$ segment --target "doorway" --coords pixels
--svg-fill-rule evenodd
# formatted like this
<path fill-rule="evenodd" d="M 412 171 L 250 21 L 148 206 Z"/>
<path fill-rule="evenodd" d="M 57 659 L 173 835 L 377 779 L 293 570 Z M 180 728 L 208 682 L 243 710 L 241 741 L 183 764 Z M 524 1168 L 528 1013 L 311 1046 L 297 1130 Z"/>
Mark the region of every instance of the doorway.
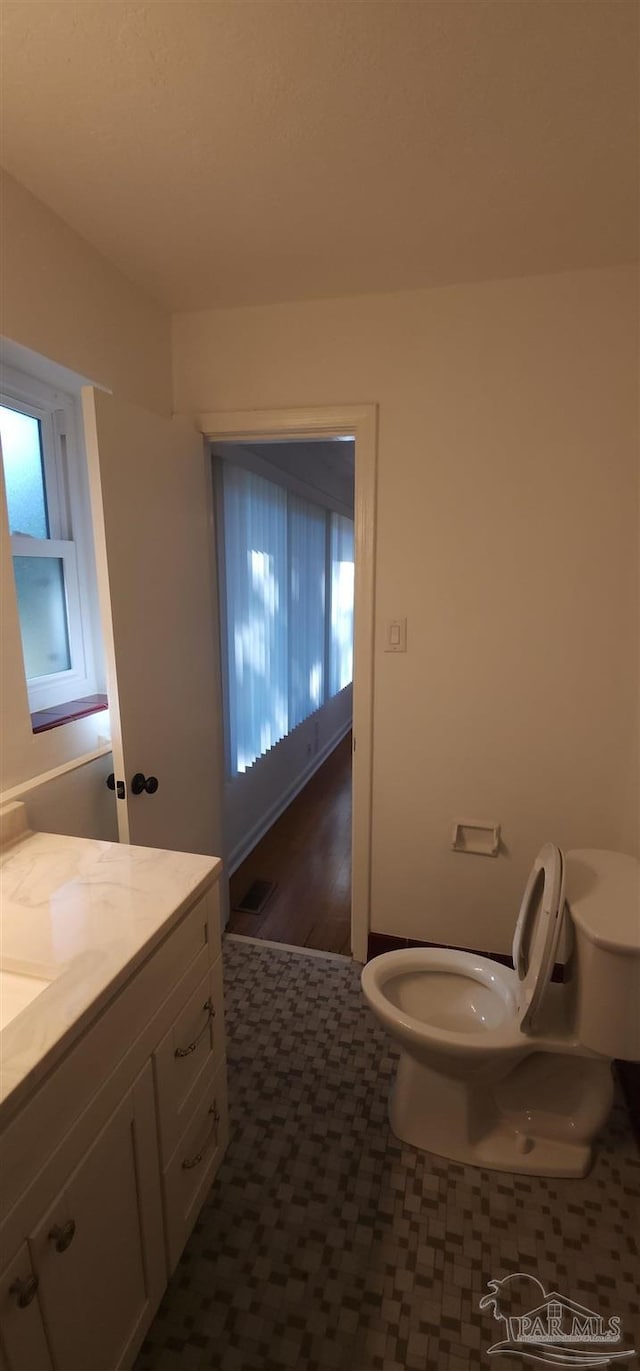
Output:
<path fill-rule="evenodd" d="M 350 729 L 237 869 L 230 873 L 230 914 L 228 932 L 348 956 L 351 951 L 351 822 L 352 800 L 352 738 Z"/>
<path fill-rule="evenodd" d="M 347 435 L 341 438 L 213 444 L 225 762 L 223 804 L 227 867 L 230 877 L 230 930 L 323 950 L 350 953 L 348 907 L 338 915 L 350 887 L 351 749 L 341 748 L 343 763 L 337 770 L 333 754 L 352 727 L 354 569 L 354 441 Z"/>
<path fill-rule="evenodd" d="M 351 833 L 350 946 L 353 957 L 359 961 L 365 961 L 369 925 L 372 738 L 373 567 L 374 563 L 376 420 L 375 405 L 326 410 L 260 412 L 202 415 L 200 427 L 214 449 L 227 444 L 240 444 L 252 448 L 268 443 L 291 444 L 291 453 L 296 445 L 345 439 L 353 444 L 355 475 L 355 494 L 353 543 L 355 551 L 353 685 L 353 734 L 348 746 L 353 760 Z M 270 575 L 271 568 L 262 557 L 254 569 L 259 577 Z M 305 799 L 313 805 L 313 793 Z M 223 853 L 229 867 L 229 851 Z M 274 751 L 269 742 L 268 753 Z"/>

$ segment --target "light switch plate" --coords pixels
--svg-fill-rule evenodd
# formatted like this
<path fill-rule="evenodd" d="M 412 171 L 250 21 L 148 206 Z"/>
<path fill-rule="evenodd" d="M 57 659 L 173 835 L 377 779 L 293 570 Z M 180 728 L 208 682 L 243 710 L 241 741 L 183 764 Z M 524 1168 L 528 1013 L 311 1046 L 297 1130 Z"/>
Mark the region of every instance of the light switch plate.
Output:
<path fill-rule="evenodd" d="M 385 637 L 385 652 L 405 653 L 407 649 L 407 619 L 406 618 L 398 618 L 387 621 Z"/>

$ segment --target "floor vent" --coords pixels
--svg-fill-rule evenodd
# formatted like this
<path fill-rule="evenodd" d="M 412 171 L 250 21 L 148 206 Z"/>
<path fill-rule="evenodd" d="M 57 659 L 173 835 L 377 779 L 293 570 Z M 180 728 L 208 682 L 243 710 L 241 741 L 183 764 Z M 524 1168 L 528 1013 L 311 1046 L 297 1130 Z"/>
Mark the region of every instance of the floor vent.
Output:
<path fill-rule="evenodd" d="M 262 912 L 266 904 L 276 888 L 276 883 L 261 879 L 256 879 L 251 884 L 240 901 L 233 906 L 234 911 L 258 915 Z"/>

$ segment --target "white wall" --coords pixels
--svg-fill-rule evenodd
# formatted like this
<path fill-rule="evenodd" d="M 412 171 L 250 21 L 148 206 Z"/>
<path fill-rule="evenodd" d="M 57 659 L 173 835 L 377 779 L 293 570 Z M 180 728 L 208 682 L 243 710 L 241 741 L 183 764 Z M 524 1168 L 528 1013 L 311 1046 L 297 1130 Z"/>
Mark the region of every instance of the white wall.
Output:
<path fill-rule="evenodd" d="M 11 177 L 2 172 L 0 181 L 1 253 L 3 287 L 0 334 L 145 407 L 167 413 L 171 410 L 171 362 L 169 317 L 66 224 Z"/>
<path fill-rule="evenodd" d="M 261 308 L 190 313 L 174 318 L 175 407 L 184 413 L 378 401 L 379 437 L 373 793 L 372 928 L 400 935 L 508 951 L 523 881 L 536 848 L 549 837 L 565 847 L 597 845 L 634 850 L 637 842 L 638 657 L 637 492 L 637 274 L 629 267 L 443 289 Z M 497 860 L 454 854 L 448 849 L 452 819 L 459 816 L 501 821 L 506 849 Z M 408 617 L 407 656 L 383 653 L 383 623 L 400 614 Z"/>
<path fill-rule="evenodd" d="M 28 782 L 12 796 L 25 804 L 29 826 L 34 831 L 68 834 L 114 842 L 118 840 L 115 795 L 106 785 L 107 776 L 114 769 L 110 752 L 86 764 L 47 779 Z"/>
<path fill-rule="evenodd" d="M 144 406 L 167 414 L 171 408 L 171 360 L 169 316 L 145 297 L 71 229 L 12 178 L 3 174 L 0 188 L 2 307 L 0 315 L 0 334 L 20 347 L 3 349 L 3 359 L 68 388 L 76 372 Z M 0 737 L 1 791 L 5 792 L 96 750 L 104 741 L 105 715 L 99 714 L 38 735 L 32 734 L 22 659 L 15 646 L 20 642 L 8 540 L 3 540 L 2 612 L 1 616 L 2 700 Z M 88 836 L 113 836 L 114 798 L 105 790 L 100 766 L 78 772 L 77 798 L 72 801 L 74 771 L 63 783 L 49 783 L 37 799 L 39 820 L 50 829 Z"/>

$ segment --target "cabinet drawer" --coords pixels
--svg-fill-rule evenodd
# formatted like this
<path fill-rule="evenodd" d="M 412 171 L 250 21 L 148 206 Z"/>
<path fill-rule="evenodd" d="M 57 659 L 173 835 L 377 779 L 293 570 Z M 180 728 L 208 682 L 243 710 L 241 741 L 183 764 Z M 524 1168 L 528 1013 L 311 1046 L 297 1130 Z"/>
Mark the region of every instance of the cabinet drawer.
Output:
<path fill-rule="evenodd" d="M 217 1067 L 224 1059 L 224 1016 L 222 970 L 222 959 L 218 958 L 212 967 L 203 964 L 204 976 L 185 1004 L 153 1054 L 162 1160 L 168 1162 L 199 1100 L 203 1076 L 209 1066 Z"/>
<path fill-rule="evenodd" d="M 224 1061 L 216 1070 L 212 1065 L 205 1071 L 199 1094 L 199 1102 L 162 1177 L 169 1272 L 175 1268 L 224 1154 L 228 1139 L 226 1067 Z"/>

